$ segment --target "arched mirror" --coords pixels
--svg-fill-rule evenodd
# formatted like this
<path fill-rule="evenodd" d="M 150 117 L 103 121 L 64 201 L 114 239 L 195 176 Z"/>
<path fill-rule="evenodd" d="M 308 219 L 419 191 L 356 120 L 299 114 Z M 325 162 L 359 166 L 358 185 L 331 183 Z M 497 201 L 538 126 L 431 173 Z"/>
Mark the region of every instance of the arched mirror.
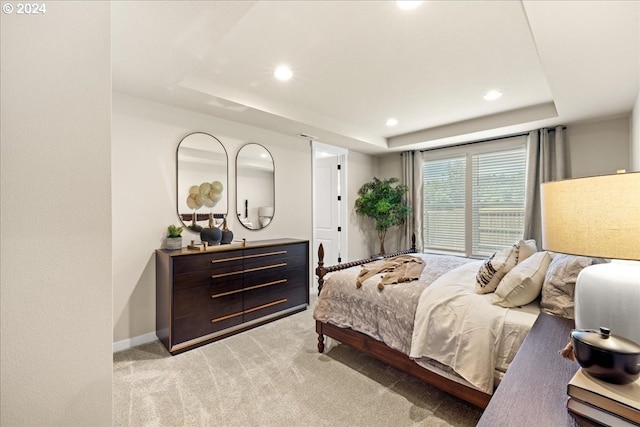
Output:
<path fill-rule="evenodd" d="M 188 135 L 182 139 L 177 148 L 177 206 L 178 216 L 187 229 L 197 231 L 199 227 L 207 226 L 210 214 L 217 219 L 226 215 L 228 211 L 228 167 L 226 150 L 220 141 L 211 135 L 199 131 Z"/>
<path fill-rule="evenodd" d="M 236 158 L 236 177 L 237 215 L 240 222 L 244 227 L 250 230 L 257 230 L 267 227 L 272 221 L 275 210 L 275 181 L 274 176 L 275 168 L 273 158 L 268 150 L 260 144 L 248 143 L 240 148 Z"/>

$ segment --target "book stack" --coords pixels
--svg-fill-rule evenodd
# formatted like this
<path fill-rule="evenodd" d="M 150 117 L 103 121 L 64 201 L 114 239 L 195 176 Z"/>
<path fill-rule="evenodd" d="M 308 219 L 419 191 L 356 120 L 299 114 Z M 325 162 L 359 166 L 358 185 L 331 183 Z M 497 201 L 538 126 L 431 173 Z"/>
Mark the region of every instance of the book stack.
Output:
<path fill-rule="evenodd" d="M 576 373 L 568 384 L 567 389 L 568 398 L 567 403 L 568 410 L 581 416 L 605 425 L 615 427 L 620 426 L 624 427 L 628 426 L 636 427 L 640 426 L 640 379 L 630 384 L 612 384 L 595 378 L 586 373 L 581 368 Z"/>

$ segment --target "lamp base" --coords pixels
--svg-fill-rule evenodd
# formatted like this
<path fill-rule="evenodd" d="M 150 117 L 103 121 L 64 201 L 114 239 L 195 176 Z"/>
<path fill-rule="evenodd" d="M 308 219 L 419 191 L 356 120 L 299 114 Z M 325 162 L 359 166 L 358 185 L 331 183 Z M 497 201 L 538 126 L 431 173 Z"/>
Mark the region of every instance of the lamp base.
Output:
<path fill-rule="evenodd" d="M 615 261 L 610 263 L 592 265 L 583 269 L 578 276 L 575 289 L 575 323 L 577 329 L 594 329 L 599 330 L 600 326 L 610 328 L 612 334 L 640 343 L 640 262 Z"/>

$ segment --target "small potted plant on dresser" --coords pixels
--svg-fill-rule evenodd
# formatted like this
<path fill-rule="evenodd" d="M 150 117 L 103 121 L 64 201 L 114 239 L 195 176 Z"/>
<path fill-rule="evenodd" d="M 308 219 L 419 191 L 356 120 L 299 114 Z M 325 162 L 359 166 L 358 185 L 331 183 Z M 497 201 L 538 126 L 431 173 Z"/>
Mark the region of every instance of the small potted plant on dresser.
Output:
<path fill-rule="evenodd" d="M 182 247 L 182 241 L 181 232 L 183 231 L 183 227 L 173 225 L 169 225 L 167 230 L 168 230 L 166 241 L 166 249 L 172 250 L 181 249 Z"/>

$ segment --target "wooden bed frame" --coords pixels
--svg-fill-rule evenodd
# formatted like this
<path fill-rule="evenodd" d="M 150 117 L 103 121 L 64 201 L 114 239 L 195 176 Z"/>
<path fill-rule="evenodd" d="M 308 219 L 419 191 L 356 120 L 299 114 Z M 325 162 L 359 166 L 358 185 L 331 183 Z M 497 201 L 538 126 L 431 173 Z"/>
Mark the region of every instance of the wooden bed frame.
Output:
<path fill-rule="evenodd" d="M 367 335 L 348 328 L 342 328 L 329 323 L 316 321 L 316 331 L 318 335 L 318 349 L 320 353 L 324 352 L 324 336 L 330 337 L 379 360 L 388 365 L 417 378 L 476 406 L 480 408 L 486 408 L 492 396 L 478 390 L 437 374 L 417 364 L 405 354 L 389 347 L 385 344 Z M 315 271 L 318 277 L 318 295 L 322 289 L 324 282 L 324 276 L 328 273 L 337 271 L 360 265 L 383 258 L 387 258 L 403 254 L 416 253 L 415 235 L 412 239 L 412 245 L 410 249 L 389 254 L 332 266 L 324 267 L 324 249 L 321 243 L 318 250 L 318 266 Z"/>

